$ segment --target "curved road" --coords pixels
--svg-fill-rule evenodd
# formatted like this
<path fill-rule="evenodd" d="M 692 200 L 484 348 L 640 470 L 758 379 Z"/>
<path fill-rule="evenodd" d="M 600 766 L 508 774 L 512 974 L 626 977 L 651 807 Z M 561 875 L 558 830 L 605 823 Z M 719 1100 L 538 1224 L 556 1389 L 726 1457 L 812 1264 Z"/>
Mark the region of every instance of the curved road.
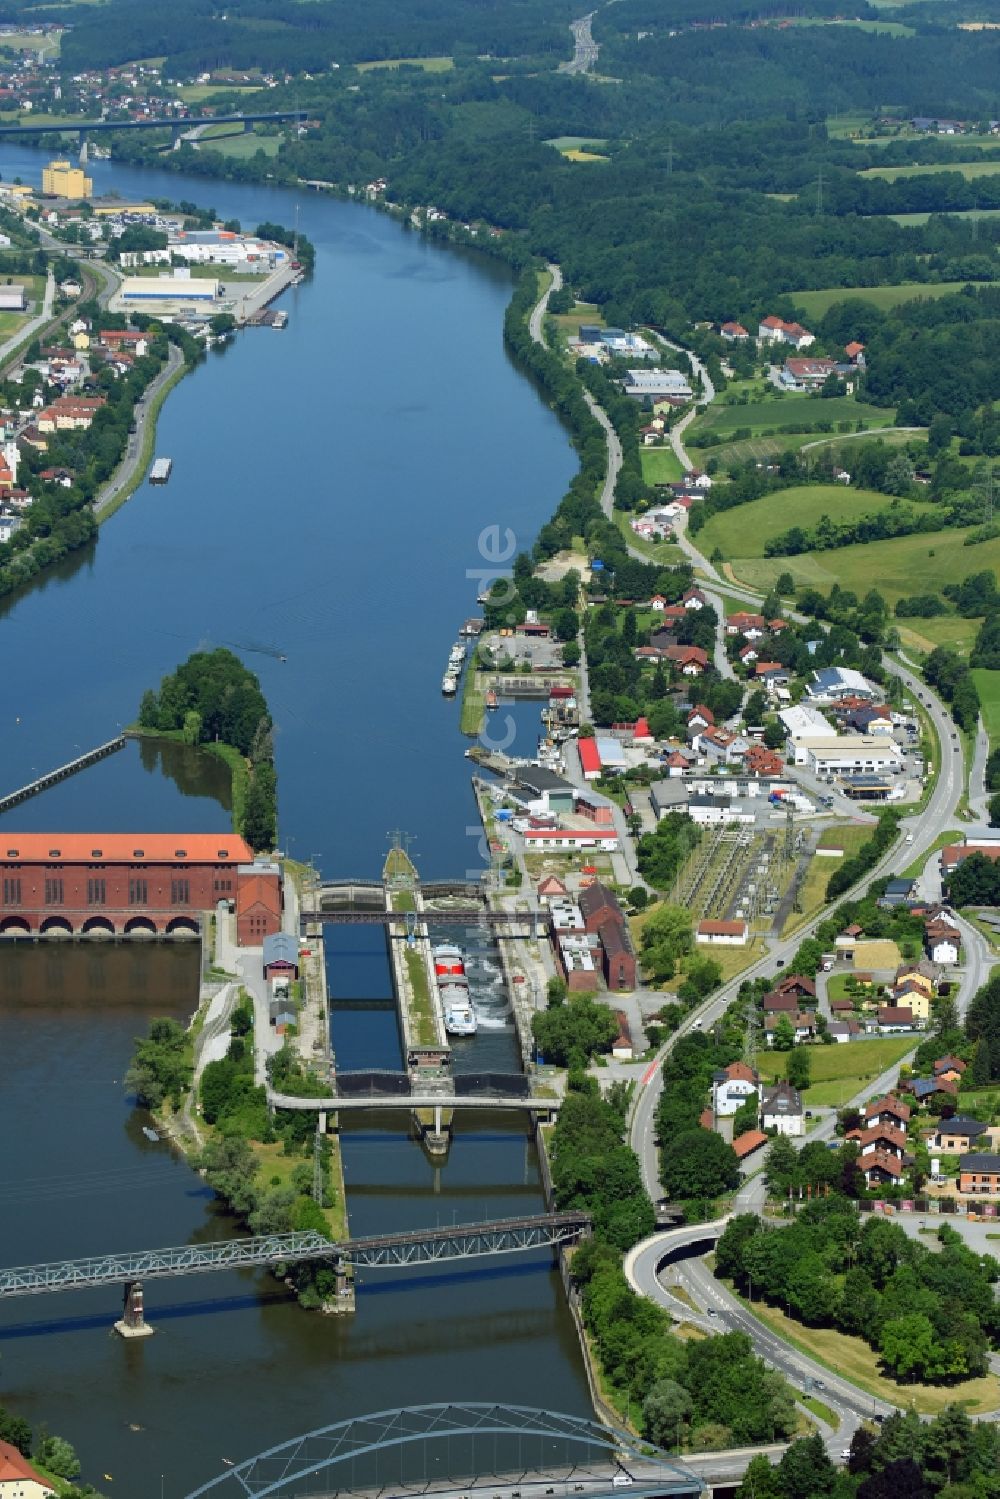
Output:
<path fill-rule="evenodd" d="M 93 513 L 98 519 L 116 500 L 143 468 L 143 443 L 145 429 L 155 397 L 183 364 L 183 353 L 176 345 L 171 344 L 168 351 L 168 359 L 162 370 L 145 390 L 141 401 L 135 408 L 136 432 L 130 434 L 125 454 L 118 468 L 93 502 Z"/>

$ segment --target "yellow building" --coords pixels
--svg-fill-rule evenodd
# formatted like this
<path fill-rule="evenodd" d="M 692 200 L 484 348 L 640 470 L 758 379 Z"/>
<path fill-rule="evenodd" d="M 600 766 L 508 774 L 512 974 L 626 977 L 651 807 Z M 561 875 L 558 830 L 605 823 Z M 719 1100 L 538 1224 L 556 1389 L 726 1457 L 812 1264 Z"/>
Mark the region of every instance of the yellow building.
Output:
<path fill-rule="evenodd" d="M 69 199 L 90 199 L 93 191 L 93 181 L 85 175 L 81 168 L 72 166 L 69 160 L 53 160 L 42 171 L 42 190 L 44 194 Z"/>

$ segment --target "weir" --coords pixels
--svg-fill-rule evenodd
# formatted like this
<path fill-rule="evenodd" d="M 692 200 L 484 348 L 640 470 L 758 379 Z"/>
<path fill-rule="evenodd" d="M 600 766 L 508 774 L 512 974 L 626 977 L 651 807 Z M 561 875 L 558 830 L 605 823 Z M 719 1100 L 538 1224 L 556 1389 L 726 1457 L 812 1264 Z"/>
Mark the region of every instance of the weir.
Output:
<path fill-rule="evenodd" d="M 124 735 L 119 735 L 38 778 L 16 790 L 0 798 L 0 813 L 5 811 L 38 794 L 95 763 L 125 748 L 126 739 Z"/>

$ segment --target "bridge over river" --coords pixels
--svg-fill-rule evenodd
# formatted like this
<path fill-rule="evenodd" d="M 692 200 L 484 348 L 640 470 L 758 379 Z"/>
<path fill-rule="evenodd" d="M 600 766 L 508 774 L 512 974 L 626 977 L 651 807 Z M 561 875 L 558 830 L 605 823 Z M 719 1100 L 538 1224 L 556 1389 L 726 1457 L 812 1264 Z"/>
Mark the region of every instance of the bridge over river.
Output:
<path fill-rule="evenodd" d="M 333 1242 L 313 1231 L 137 1251 L 0 1269 L 0 1300 L 115 1284 L 124 1285 L 124 1314 L 115 1327 L 125 1338 L 147 1336 L 153 1331 L 144 1320 L 142 1281 L 236 1268 L 268 1267 L 274 1270 L 301 1263 L 328 1261 L 337 1277 L 337 1297 L 345 1310 L 353 1308 L 353 1290 L 349 1283 L 349 1271 L 357 1266 L 371 1269 L 409 1267 L 558 1247 L 576 1241 L 589 1232 L 590 1216 L 576 1211 L 487 1221 L 435 1229 L 392 1233 Z"/>
<path fill-rule="evenodd" d="M 704 1491 L 701 1479 L 683 1464 L 626 1431 L 582 1417 L 517 1405 L 475 1403 L 419 1405 L 361 1416 L 316 1429 L 234 1465 L 190 1494 L 188 1499 L 218 1494 L 220 1499 L 270 1495 L 351 1496 L 355 1499 L 417 1499 L 470 1499 L 477 1493 L 496 1499 L 526 1499 L 535 1495 L 622 1499 L 622 1489 L 645 1499 L 694 1499 Z"/>

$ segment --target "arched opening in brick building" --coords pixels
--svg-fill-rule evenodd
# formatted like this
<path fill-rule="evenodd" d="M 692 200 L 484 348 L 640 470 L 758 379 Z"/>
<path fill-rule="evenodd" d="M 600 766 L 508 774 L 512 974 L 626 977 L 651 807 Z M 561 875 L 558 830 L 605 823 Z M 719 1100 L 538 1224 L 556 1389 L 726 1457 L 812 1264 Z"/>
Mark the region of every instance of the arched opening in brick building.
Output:
<path fill-rule="evenodd" d="M 198 922 L 192 918 L 176 917 L 167 922 L 166 931 L 167 936 L 184 939 L 200 936 L 200 928 Z"/>
<path fill-rule="evenodd" d="M 70 921 L 66 918 L 53 916 L 44 919 L 41 923 L 39 929 L 40 934 L 44 936 L 73 936 L 74 929 Z"/>
<path fill-rule="evenodd" d="M 0 936 L 25 936 L 31 934 L 31 929 L 27 920 L 20 917 L 12 916 L 0 919 Z"/>
<path fill-rule="evenodd" d="M 91 917 L 85 920 L 81 929 L 81 934 L 85 936 L 99 938 L 113 937 L 117 933 L 113 922 L 105 917 Z"/>
<path fill-rule="evenodd" d="M 157 933 L 156 925 L 151 919 L 144 917 L 133 917 L 126 922 L 124 930 L 125 935 L 133 937 L 155 937 Z"/>

